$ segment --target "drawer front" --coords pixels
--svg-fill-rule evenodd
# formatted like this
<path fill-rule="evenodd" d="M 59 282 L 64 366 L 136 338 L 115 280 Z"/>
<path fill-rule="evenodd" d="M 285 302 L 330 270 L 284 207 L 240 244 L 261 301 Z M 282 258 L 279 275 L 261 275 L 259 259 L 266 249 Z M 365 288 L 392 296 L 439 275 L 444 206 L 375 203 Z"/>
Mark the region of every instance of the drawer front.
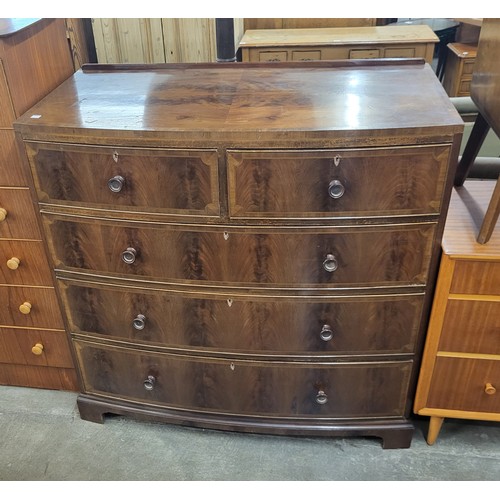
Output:
<path fill-rule="evenodd" d="M 377 58 L 381 57 L 381 50 L 379 49 L 351 49 L 349 52 L 349 59 L 358 59 Z"/>
<path fill-rule="evenodd" d="M 67 205 L 92 206 L 113 209 L 143 209 L 147 211 L 161 211 L 174 214 L 211 215 L 219 215 L 218 175 L 217 171 L 218 163 L 216 150 L 178 150 L 130 149 L 52 144 L 29 144 L 28 149 L 40 201 Z"/>
<path fill-rule="evenodd" d="M 24 168 L 22 168 L 22 162 L 18 146 L 15 139 L 15 135 L 13 129 L 0 129 L 0 186 L 26 186 L 28 183 Z M 3 114 L 4 109 L 0 107 L 1 111 L 0 114 Z"/>
<path fill-rule="evenodd" d="M 0 286 L 0 325 L 5 326 L 32 327 L 36 328 L 59 329 L 64 329 L 63 323 L 54 288 L 7 286 Z"/>
<path fill-rule="evenodd" d="M 78 391 L 79 387 L 75 369 L 44 366 L 23 365 L 11 364 L 0 364 L 0 385 L 8 385 L 37 388 L 72 391 Z"/>
<path fill-rule="evenodd" d="M 295 61 L 301 61 L 320 60 L 322 59 L 320 50 L 293 50 L 292 53 L 292 60 Z"/>
<path fill-rule="evenodd" d="M 439 213 L 449 154 L 448 146 L 422 147 L 412 148 L 385 148 L 358 150 L 294 151 L 229 151 L 228 158 L 229 208 L 231 218 L 318 218 L 340 216 L 431 214 Z"/>
<path fill-rule="evenodd" d="M 52 276 L 52 272 L 48 264 L 43 243 L 39 241 L 4 240 L 0 242 L 0 279 L 2 283 L 14 285 L 36 285 L 53 286 Z"/>
<path fill-rule="evenodd" d="M 498 301 L 462 300 L 448 300 L 439 346 L 440 351 L 492 354 L 500 354 L 500 296 Z"/>
<path fill-rule="evenodd" d="M 41 235 L 30 192 L 28 188 L 0 188 L 0 238 L 17 239 L 41 239 Z"/>
<path fill-rule="evenodd" d="M 468 59 L 464 60 L 463 65 L 462 74 L 463 76 L 468 75 L 472 75 L 473 73 L 474 66 L 475 62 L 475 58 L 473 59 Z"/>
<path fill-rule="evenodd" d="M 334 228 L 327 230 L 318 227 L 300 228 L 300 232 L 293 228 L 276 228 L 275 232 L 236 232 L 245 230 L 227 227 L 227 231 L 217 229 L 195 232 L 184 226 L 178 229 L 155 229 L 104 224 L 91 220 L 85 223 L 66 220 L 47 220 L 47 227 L 52 236 L 52 251 L 56 269 L 74 268 L 129 276 L 139 276 L 162 279 L 261 284 L 280 286 L 319 284 L 328 287 L 349 284 L 425 284 L 435 225 L 431 224 L 394 225 L 371 227 L 363 226 L 353 229 Z"/>
<path fill-rule="evenodd" d="M 299 363 L 246 362 L 227 359 L 164 355 L 75 342 L 76 350 L 83 372 L 84 390 L 91 394 L 120 396 L 126 399 L 168 407 L 243 415 L 302 417 L 312 416 L 339 417 L 390 417 L 403 415 L 412 363 L 408 361 L 369 363 L 341 363 L 328 365 Z"/>
<path fill-rule="evenodd" d="M 416 57 L 416 52 L 415 47 L 400 47 L 396 48 L 385 48 L 384 53 L 384 58 L 411 58 Z"/>
<path fill-rule="evenodd" d="M 433 373 L 431 385 L 426 407 L 479 412 L 500 413 L 500 360 L 438 357 Z M 489 388 L 488 383 L 497 391 L 492 393 L 494 389 Z"/>
<path fill-rule="evenodd" d="M 259 51 L 258 56 L 258 60 L 261 62 L 283 62 L 287 61 L 288 57 L 288 51 Z"/>
<path fill-rule="evenodd" d="M 477 294 L 500 295 L 500 262 L 473 261 L 457 260 L 455 266 L 450 292 L 453 294 Z"/>
<path fill-rule="evenodd" d="M 317 354 L 412 353 L 419 326 L 423 296 L 350 297 L 313 300 L 281 297 L 265 298 L 252 297 L 242 298 L 194 298 L 173 292 L 161 291 L 137 292 L 109 287 L 86 286 L 77 282 L 70 284 L 60 281 L 60 287 L 67 311 L 71 331 L 77 333 L 89 333 L 136 343 L 239 352 Z"/>
<path fill-rule="evenodd" d="M 38 366 L 48 366 L 66 368 L 73 368 L 73 363 L 65 331 L 31 330 L 0 328 L 0 363 L 7 363 Z"/>
<path fill-rule="evenodd" d="M 471 80 L 469 79 L 465 80 L 461 80 L 459 86 L 459 90 L 457 91 L 461 94 L 470 94 L 471 86 Z"/>

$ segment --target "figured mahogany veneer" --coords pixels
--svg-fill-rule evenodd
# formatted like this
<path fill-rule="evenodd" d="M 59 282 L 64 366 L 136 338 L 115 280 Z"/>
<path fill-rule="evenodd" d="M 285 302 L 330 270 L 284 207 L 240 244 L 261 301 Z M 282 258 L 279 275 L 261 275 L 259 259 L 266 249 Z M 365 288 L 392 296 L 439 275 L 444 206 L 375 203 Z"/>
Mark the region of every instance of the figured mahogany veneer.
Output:
<path fill-rule="evenodd" d="M 380 437 L 385 448 L 409 447 L 413 432 L 410 410 L 436 268 L 443 223 L 463 125 L 432 71 L 422 60 L 288 64 L 215 64 L 139 66 L 87 66 L 22 117 L 15 125 L 32 169 L 43 227 L 65 314 L 66 327 L 78 361 L 81 389 L 78 404 L 82 418 L 101 423 L 106 412 L 192 426 L 277 434 Z"/>

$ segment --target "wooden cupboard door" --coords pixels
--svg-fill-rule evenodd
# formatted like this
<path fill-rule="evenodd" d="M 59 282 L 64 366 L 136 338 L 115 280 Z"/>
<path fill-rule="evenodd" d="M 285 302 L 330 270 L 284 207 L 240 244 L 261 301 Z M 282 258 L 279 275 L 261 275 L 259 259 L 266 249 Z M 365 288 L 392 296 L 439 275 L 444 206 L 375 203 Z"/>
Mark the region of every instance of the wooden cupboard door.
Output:
<path fill-rule="evenodd" d="M 224 412 L 237 415 L 284 416 L 292 419 L 310 416 L 344 418 L 367 417 L 394 417 L 403 415 L 406 402 L 406 396 L 412 365 L 411 361 L 318 364 L 300 363 L 282 363 L 156 354 L 151 352 L 129 350 L 117 347 L 74 341 L 82 372 L 85 392 L 165 407 L 189 410 Z"/>
<path fill-rule="evenodd" d="M 41 240 L 41 235 L 40 230 L 34 209 L 33 203 L 30 192 L 28 188 L 6 188 L 0 187 L 0 239 L 4 238 L 13 239 L 32 239 Z"/>
<path fill-rule="evenodd" d="M 461 300 L 454 298 L 448 300 L 446 308 L 445 317 L 438 348 L 441 351 L 490 354 L 500 355 L 500 300 L 495 301 L 479 300 Z"/>
<path fill-rule="evenodd" d="M 310 353 L 314 355 L 413 353 L 422 310 L 423 294 L 392 296 L 365 297 L 361 296 L 319 298 L 242 296 L 235 298 L 215 297 L 198 293 L 198 297 L 189 294 L 142 288 L 137 291 L 138 283 L 126 289 L 110 285 L 87 284 L 83 282 L 59 280 L 59 285 L 66 308 L 71 332 L 126 341 L 130 343 L 202 350 L 283 355 Z"/>
<path fill-rule="evenodd" d="M 12 285 L 36 285 L 53 286 L 52 276 L 52 272 L 48 265 L 43 243 L 39 241 L 0 240 L 0 282 Z"/>
<path fill-rule="evenodd" d="M 231 218 L 270 218 L 274 219 L 343 217 L 352 216 L 382 216 L 418 214 L 439 214 L 442 192 L 445 180 L 449 155 L 449 146 L 421 146 L 423 147 L 381 148 L 350 150 L 297 151 L 243 151 L 233 150 L 228 152 L 229 211 Z"/>
<path fill-rule="evenodd" d="M 54 289 L 45 287 L 11 286 L 0 285 L 0 325 L 38 328 L 57 329 L 64 329 L 64 325 Z"/>
<path fill-rule="evenodd" d="M 131 149 L 89 146 L 30 143 L 28 150 L 40 202 L 46 203 L 105 208 L 115 211 L 124 209 L 149 212 L 163 212 L 186 215 L 219 215 L 218 160 L 216 150 L 173 150 L 137 148 Z"/>
<path fill-rule="evenodd" d="M 73 363 L 65 331 L 35 330 L 0 328 L 0 363 L 5 363 L 38 366 L 48 366 L 66 368 L 73 368 Z"/>
<path fill-rule="evenodd" d="M 359 226 L 355 228 L 332 228 L 302 227 L 298 230 L 293 228 L 259 228 L 259 232 L 246 232 L 245 228 L 222 227 L 218 228 L 208 227 L 195 231 L 189 226 L 180 226 L 171 229 L 121 225 L 103 221 L 87 220 L 76 222 L 46 216 L 46 226 L 50 234 L 54 266 L 59 269 L 76 269 L 101 272 L 127 277 L 147 277 L 157 280 L 207 281 L 240 284 L 269 285 L 280 287 L 317 285 L 327 287 L 370 285 L 387 286 L 396 284 L 409 285 L 421 285 L 426 283 L 435 225 L 430 223 L 403 225 Z M 367 259 L 367 247 L 371 253 Z"/>
<path fill-rule="evenodd" d="M 449 357 L 437 356 L 426 406 L 430 408 L 448 409 L 453 410 L 492 413 L 500 413 L 500 364 L 499 360 Z"/>

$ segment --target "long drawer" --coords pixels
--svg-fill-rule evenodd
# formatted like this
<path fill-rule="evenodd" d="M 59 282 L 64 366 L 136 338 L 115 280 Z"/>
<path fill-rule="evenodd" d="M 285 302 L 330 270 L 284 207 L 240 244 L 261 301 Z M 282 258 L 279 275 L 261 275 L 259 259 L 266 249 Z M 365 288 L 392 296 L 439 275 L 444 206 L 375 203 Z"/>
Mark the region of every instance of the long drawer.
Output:
<path fill-rule="evenodd" d="M 417 214 L 438 214 L 441 206 L 441 195 L 446 175 L 450 146 L 434 146 L 304 151 L 239 151 L 235 150 L 227 152 L 229 196 L 229 211 L 232 218 L 258 218 L 267 217 L 276 219 L 297 218 L 404 215 Z"/>
<path fill-rule="evenodd" d="M 427 408 L 434 408 L 479 412 L 500 413 L 500 359 L 481 359 L 437 356 L 436 362 L 432 376 L 432 380 L 426 404 Z"/>
<path fill-rule="evenodd" d="M 31 163 L 39 198 L 42 202 L 68 205 L 101 207 L 116 210 L 130 210 L 161 211 L 173 214 L 202 216 L 219 214 L 218 159 L 216 150 L 184 149 L 177 150 L 137 148 L 132 149 L 97 146 L 81 146 L 66 144 L 28 143 L 27 148 Z"/>
<path fill-rule="evenodd" d="M 465 300 L 448 299 L 438 350 L 447 351 L 469 353 L 493 354 L 500 355 L 500 298 L 495 301 L 473 299 Z"/>
<path fill-rule="evenodd" d="M 127 288 L 102 284 L 89 285 L 84 282 L 60 280 L 59 285 L 68 316 L 70 330 L 75 333 L 96 335 L 137 344 L 148 344 L 181 348 L 246 353 L 302 354 L 311 353 L 317 355 L 403 353 L 413 353 L 422 310 L 423 294 L 305 298 L 301 296 L 286 296 L 260 297 L 251 295 L 234 298 L 229 295 L 216 297 L 206 294 L 184 293 L 142 288 L 136 283 Z"/>
<path fill-rule="evenodd" d="M 152 404 L 158 406 L 243 415 L 298 417 L 315 416 L 346 418 L 367 417 L 394 417 L 403 416 L 412 364 L 411 361 L 318 364 L 298 363 L 279 363 L 252 361 L 246 362 L 227 359 L 166 355 L 76 341 L 75 345 L 81 368 L 86 393 Z"/>
<path fill-rule="evenodd" d="M 50 235 L 52 258 L 57 269 L 70 268 L 129 276 L 138 276 L 162 279 L 203 281 L 248 284 L 271 284 L 275 286 L 314 285 L 333 287 L 349 284 L 358 285 L 425 284 L 435 228 L 433 223 L 417 224 L 319 228 L 315 227 L 287 228 L 235 228 L 227 226 L 198 228 L 186 225 L 149 227 L 137 224 L 115 223 L 111 221 L 45 215 L 46 229 Z"/>

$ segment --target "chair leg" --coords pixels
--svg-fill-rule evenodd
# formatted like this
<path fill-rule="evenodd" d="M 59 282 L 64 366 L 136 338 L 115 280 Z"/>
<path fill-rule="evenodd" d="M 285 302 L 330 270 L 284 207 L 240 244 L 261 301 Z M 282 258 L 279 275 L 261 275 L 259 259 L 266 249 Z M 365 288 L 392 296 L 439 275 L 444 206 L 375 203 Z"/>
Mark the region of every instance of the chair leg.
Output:
<path fill-rule="evenodd" d="M 498 219 L 500 212 L 500 176 L 497 181 L 482 224 L 477 238 L 477 242 L 481 244 L 486 244 L 489 240 L 492 234 Z"/>
<path fill-rule="evenodd" d="M 474 125 L 460 161 L 457 168 L 454 182 L 455 186 L 461 186 L 466 179 L 470 169 L 476 158 L 483 143 L 490 128 L 489 124 L 479 112 L 474 124 Z"/>

